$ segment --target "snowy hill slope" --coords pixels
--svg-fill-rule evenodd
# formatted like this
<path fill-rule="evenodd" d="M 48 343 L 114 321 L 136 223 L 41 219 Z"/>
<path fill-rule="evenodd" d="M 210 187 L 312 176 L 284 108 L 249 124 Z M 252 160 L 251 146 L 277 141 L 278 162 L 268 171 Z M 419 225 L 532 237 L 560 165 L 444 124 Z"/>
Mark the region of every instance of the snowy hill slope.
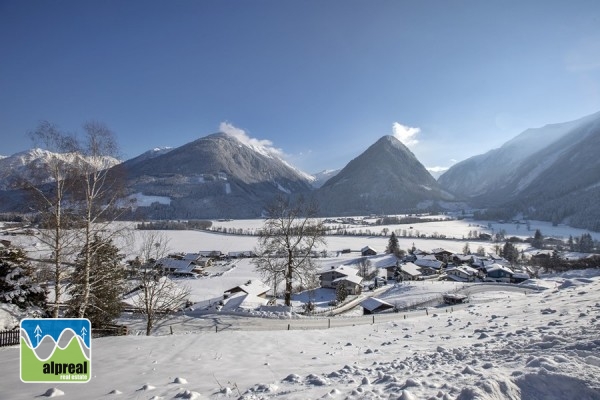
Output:
<path fill-rule="evenodd" d="M 395 314 L 380 315 L 356 318 L 338 318 L 347 326 L 328 329 L 324 318 L 322 330 L 293 330 L 295 320 L 275 321 L 283 330 L 270 330 L 268 320 L 257 330 L 231 331 L 224 320 L 217 334 L 214 329 L 178 331 L 177 320 L 194 321 L 194 315 L 182 316 L 161 325 L 166 333 L 171 323 L 176 334 L 152 337 L 134 336 L 97 339 L 93 341 L 93 379 L 86 385 L 56 385 L 66 399 L 104 399 L 114 393 L 120 398 L 255 399 L 455 399 L 459 400 L 536 399 L 554 400 L 573 399 L 600 400 L 600 343 L 597 336 L 600 326 L 600 303 L 596 294 L 600 289 L 599 270 L 587 270 L 546 278 L 534 283 L 548 288 L 540 292 L 524 287 L 509 290 L 507 286 L 495 286 L 471 295 L 471 303 L 467 305 Z M 3 398 L 19 400 L 43 396 L 52 385 L 46 384 L 23 384 L 18 379 L 19 348 L 15 346 L 0 349 L 0 366 L 5 372 L 0 378 Z M 219 323 L 220 317 L 207 320 Z M 285 327 L 289 322 L 292 328 L 289 332 Z"/>

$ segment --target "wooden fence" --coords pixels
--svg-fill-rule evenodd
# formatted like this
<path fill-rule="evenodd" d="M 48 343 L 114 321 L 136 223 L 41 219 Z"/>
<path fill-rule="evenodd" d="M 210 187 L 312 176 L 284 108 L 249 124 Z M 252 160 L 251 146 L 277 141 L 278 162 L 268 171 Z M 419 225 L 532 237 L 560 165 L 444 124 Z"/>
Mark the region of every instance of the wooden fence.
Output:
<path fill-rule="evenodd" d="M 107 325 L 102 328 L 92 328 L 92 337 L 95 338 L 107 336 L 124 336 L 128 334 L 128 327 L 124 325 L 118 325 Z"/>
<path fill-rule="evenodd" d="M 14 329 L 12 330 L 8 330 L 0 331 L 0 347 L 15 345 L 19 344 L 20 342 L 20 330 L 18 329 Z"/>

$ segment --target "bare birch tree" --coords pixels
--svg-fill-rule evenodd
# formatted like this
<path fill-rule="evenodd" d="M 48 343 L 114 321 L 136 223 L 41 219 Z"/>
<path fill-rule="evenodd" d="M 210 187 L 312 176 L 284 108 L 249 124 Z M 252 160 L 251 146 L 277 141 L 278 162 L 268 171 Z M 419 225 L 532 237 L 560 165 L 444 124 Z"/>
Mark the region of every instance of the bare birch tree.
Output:
<path fill-rule="evenodd" d="M 285 283 L 284 299 L 285 305 L 290 306 L 294 282 L 305 284 L 313 280 L 316 273 L 316 266 L 311 253 L 320 245 L 325 244 L 323 224 L 316 216 L 318 211 L 316 203 L 306 201 L 303 197 L 293 204 L 289 199 L 279 195 L 267 210 L 268 216 L 260 233 L 256 252 L 258 257 L 253 261 L 257 270 L 269 284 L 283 279 Z"/>
<path fill-rule="evenodd" d="M 104 124 L 96 122 L 87 122 L 83 127 L 85 135 L 78 152 L 83 156 L 78 166 L 78 208 L 81 227 L 81 243 L 83 251 L 81 255 L 82 281 L 80 282 L 82 295 L 79 305 L 78 317 L 83 318 L 89 305 L 90 293 L 90 274 L 92 266 L 92 261 L 98 249 L 94 247 L 94 237 L 101 236 L 107 239 L 117 234 L 116 230 L 107 228 L 124 210 L 123 205 L 118 202 L 123 199 L 124 193 L 120 176 L 110 169 L 112 165 L 111 160 L 118 156 L 118 147 L 113 133 Z"/>
<path fill-rule="evenodd" d="M 37 212 L 39 220 L 38 228 L 39 240 L 51 249 L 51 255 L 49 259 L 37 260 L 44 264 L 51 265 L 54 287 L 54 307 L 51 314 L 56 319 L 59 315 L 59 304 L 64 291 L 63 281 L 68 267 L 68 260 L 74 253 L 75 236 L 69 226 L 73 223 L 72 210 L 67 206 L 73 194 L 74 179 L 76 175 L 76 170 L 73 162 L 76 156 L 77 146 L 75 138 L 59 131 L 57 127 L 44 120 L 30 135 L 35 145 L 40 146 L 51 152 L 45 168 L 34 164 L 30 167 L 29 176 L 22 179 L 19 183 L 30 195 L 33 211 Z"/>
<path fill-rule="evenodd" d="M 134 267 L 136 279 L 139 283 L 138 293 L 133 298 L 133 305 L 146 317 L 146 335 L 150 336 L 155 323 L 166 316 L 171 312 L 184 306 L 188 299 L 190 292 L 189 288 L 174 281 L 167 276 L 164 270 L 156 267 L 156 261 L 168 254 L 168 240 L 164 234 L 154 231 L 147 231 L 142 233 L 142 239 Z"/>

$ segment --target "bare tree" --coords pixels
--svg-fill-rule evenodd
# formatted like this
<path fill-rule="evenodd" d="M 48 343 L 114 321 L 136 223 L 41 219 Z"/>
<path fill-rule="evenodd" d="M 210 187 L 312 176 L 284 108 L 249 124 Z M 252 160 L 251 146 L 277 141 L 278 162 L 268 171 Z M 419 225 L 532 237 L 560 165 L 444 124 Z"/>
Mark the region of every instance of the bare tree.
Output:
<path fill-rule="evenodd" d="M 290 306 L 294 280 L 303 285 L 314 279 L 316 267 L 311 253 L 320 245 L 325 243 L 323 222 L 316 218 L 318 208 L 314 202 L 307 202 L 301 197 L 296 203 L 292 203 L 289 199 L 279 195 L 267 210 L 268 216 L 260 233 L 256 252 L 258 256 L 254 261 L 257 271 L 270 283 L 275 282 L 282 278 L 285 282 L 285 289 L 284 293 L 285 305 Z"/>
<path fill-rule="evenodd" d="M 190 292 L 189 288 L 170 279 L 162 269 L 156 267 L 156 261 L 168 254 L 168 240 L 164 234 L 153 231 L 147 231 L 142 234 L 142 241 L 138 251 L 136 270 L 135 276 L 139 283 L 139 292 L 133 299 L 134 306 L 146 317 L 146 335 L 150 335 L 156 322 L 174 310 L 181 308 L 187 302 Z"/>
<path fill-rule="evenodd" d="M 377 269 L 373 270 L 371 267 L 372 265 L 370 260 L 366 257 L 362 257 L 359 261 L 358 264 L 359 268 L 358 271 L 358 275 L 365 279 L 373 279 L 376 275 L 377 277 Z"/>
<path fill-rule="evenodd" d="M 51 314 L 55 319 L 59 316 L 59 304 L 64 291 L 63 281 L 68 267 L 68 260 L 74 253 L 75 236 L 70 228 L 73 221 L 72 211 L 67 205 L 73 194 L 74 180 L 76 173 L 73 162 L 76 158 L 77 145 L 74 137 L 60 132 L 57 127 L 44 120 L 30 135 L 35 145 L 40 146 L 51 152 L 45 167 L 33 163 L 30 167 L 29 176 L 23 178 L 19 184 L 29 193 L 33 207 L 39 219 L 38 230 L 40 241 L 50 248 L 51 254 L 49 259 L 38 260 L 44 264 L 51 265 L 54 284 L 54 307 Z"/>
<path fill-rule="evenodd" d="M 85 134 L 78 152 L 83 156 L 77 166 L 79 176 L 77 180 L 78 184 L 77 198 L 80 223 L 82 227 L 80 231 L 83 253 L 81 257 L 82 279 L 80 284 L 82 293 L 79 308 L 78 317 L 83 318 L 89 305 L 90 293 L 90 271 L 92 267 L 92 261 L 98 249 L 93 246 L 95 236 L 102 236 L 107 239 L 118 234 L 115 230 L 108 229 L 108 225 L 116 219 L 126 209 L 118 202 L 123 199 L 124 193 L 120 176 L 109 168 L 113 165 L 111 160 L 118 156 L 118 147 L 114 135 L 104 124 L 96 122 L 87 122 L 83 127 Z"/>

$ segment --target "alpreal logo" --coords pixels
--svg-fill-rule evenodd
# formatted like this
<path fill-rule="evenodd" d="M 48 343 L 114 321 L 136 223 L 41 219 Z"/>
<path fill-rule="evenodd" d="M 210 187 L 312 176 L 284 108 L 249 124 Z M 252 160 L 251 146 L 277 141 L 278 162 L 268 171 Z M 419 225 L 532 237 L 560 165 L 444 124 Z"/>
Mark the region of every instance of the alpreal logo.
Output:
<path fill-rule="evenodd" d="M 84 318 L 51 318 L 47 319 L 23 319 L 20 324 L 20 353 L 21 357 L 20 374 L 22 382 L 33 382 L 44 383 L 59 382 L 66 383 L 70 382 L 77 383 L 88 382 L 91 377 L 91 324 L 89 320 Z"/>

